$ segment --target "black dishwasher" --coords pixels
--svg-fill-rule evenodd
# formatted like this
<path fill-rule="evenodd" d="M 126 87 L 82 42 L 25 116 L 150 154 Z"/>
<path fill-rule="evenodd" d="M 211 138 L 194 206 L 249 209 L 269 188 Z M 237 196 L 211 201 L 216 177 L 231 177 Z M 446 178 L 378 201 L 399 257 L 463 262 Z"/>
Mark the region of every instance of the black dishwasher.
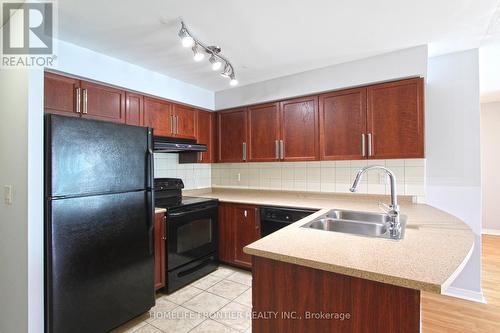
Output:
<path fill-rule="evenodd" d="M 264 237 L 274 232 L 307 216 L 316 212 L 318 210 L 310 209 L 302 209 L 279 207 L 261 207 L 261 236 Z"/>

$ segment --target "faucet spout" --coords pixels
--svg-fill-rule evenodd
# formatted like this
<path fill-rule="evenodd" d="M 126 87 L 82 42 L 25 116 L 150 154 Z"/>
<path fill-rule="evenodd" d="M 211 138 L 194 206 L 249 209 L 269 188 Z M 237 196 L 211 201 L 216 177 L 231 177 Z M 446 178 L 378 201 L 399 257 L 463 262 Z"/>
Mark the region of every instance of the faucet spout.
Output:
<path fill-rule="evenodd" d="M 395 238 L 399 236 L 401 229 L 399 218 L 400 211 L 398 203 L 397 195 L 396 182 L 396 177 L 394 173 L 389 169 L 383 166 L 375 165 L 371 165 L 360 169 L 357 173 L 354 181 L 350 189 L 351 192 L 356 192 L 363 175 L 367 171 L 376 169 L 384 171 L 388 175 L 390 183 L 391 198 L 391 202 L 386 212 L 391 218 L 390 230 L 391 236 Z"/>

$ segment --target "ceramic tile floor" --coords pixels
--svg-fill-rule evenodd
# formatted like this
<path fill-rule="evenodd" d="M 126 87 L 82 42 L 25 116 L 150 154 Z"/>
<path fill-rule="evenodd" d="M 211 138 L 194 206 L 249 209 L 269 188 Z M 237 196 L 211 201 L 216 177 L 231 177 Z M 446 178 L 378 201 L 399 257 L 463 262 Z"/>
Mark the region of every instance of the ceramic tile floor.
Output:
<path fill-rule="evenodd" d="M 189 332 L 198 333 L 222 333 L 251 332 L 251 286 L 252 278 L 250 272 L 226 266 L 220 266 L 218 270 L 202 278 L 170 295 L 157 293 L 156 306 L 147 312 L 111 332 L 116 333 L 174 333 L 185 333 Z"/>

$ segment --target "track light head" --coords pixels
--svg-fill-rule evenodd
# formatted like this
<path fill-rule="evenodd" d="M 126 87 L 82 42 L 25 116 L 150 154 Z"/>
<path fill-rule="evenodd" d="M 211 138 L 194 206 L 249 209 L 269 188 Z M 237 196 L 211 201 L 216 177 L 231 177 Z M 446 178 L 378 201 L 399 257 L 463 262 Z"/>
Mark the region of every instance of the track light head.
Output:
<path fill-rule="evenodd" d="M 181 29 L 178 34 L 181 39 L 181 40 L 183 47 L 192 47 L 194 44 L 194 40 L 192 36 L 190 36 L 187 30 L 183 25 Z"/>
<path fill-rule="evenodd" d="M 192 48 L 193 54 L 193 59 L 197 62 L 198 62 L 204 59 L 205 55 L 200 49 L 196 43 Z"/>
<path fill-rule="evenodd" d="M 238 85 L 238 81 L 235 77 L 234 72 L 232 75 L 231 73 L 230 80 L 230 84 L 231 86 L 235 86 Z"/>
<path fill-rule="evenodd" d="M 224 68 L 224 71 L 220 74 L 221 76 L 226 78 L 230 78 L 231 73 L 232 75 L 232 69 L 231 67 L 227 62 Z"/>
<path fill-rule="evenodd" d="M 212 70 L 216 71 L 220 69 L 222 65 L 222 62 L 216 57 L 212 54 L 209 60 L 212 65 Z"/>

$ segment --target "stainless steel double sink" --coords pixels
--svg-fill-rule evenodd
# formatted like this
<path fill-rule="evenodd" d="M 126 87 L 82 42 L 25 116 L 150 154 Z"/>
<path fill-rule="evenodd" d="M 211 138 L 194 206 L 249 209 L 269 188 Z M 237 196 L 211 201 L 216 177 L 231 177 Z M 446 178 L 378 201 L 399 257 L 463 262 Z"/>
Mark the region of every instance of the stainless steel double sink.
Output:
<path fill-rule="evenodd" d="M 394 239 L 390 235 L 390 231 L 389 230 L 393 217 L 387 214 L 381 213 L 375 213 L 354 211 L 334 209 L 327 213 L 301 226 L 300 227 L 329 231 L 345 233 L 371 237 Z M 398 216 L 401 227 L 401 232 L 398 239 L 403 239 L 407 219 L 405 215 L 400 215 Z"/>

